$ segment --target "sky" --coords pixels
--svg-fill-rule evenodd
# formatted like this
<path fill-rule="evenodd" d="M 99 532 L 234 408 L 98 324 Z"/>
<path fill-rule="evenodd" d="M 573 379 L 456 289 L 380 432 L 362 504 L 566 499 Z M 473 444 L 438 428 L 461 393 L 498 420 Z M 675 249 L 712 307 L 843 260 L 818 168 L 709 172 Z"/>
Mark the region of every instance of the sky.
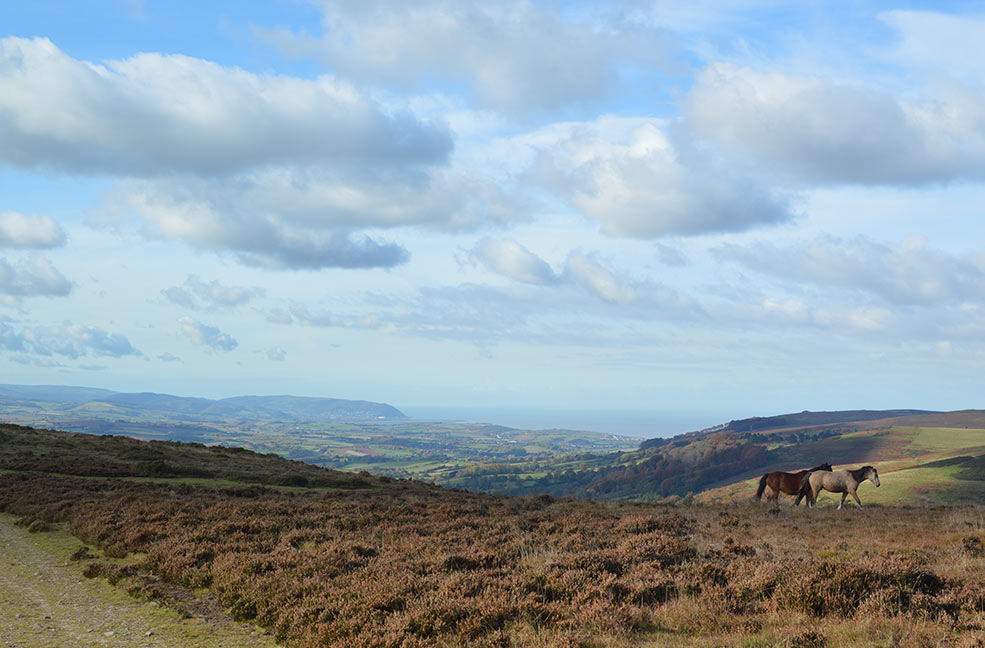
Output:
<path fill-rule="evenodd" d="M 99 0 L 85 2 L 0 3 L 0 383 L 76 385 L 210 397 L 288 393 L 421 406 L 712 413 L 724 419 L 804 410 L 984 407 L 985 322 L 985 16 L 978 3 L 613 0 L 609 2 L 418 0 L 263 1 Z"/>

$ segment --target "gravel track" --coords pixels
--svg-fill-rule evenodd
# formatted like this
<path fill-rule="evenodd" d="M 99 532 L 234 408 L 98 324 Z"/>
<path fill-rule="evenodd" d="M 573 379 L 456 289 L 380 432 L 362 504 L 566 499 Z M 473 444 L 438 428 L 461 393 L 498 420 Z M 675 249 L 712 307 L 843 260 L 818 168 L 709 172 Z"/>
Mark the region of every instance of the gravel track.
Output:
<path fill-rule="evenodd" d="M 182 618 L 175 612 L 154 602 L 137 600 L 100 578 L 88 579 L 80 575 L 86 563 L 70 561 L 69 556 L 83 544 L 63 531 L 31 533 L 14 525 L 15 516 L 0 514 L 0 648 L 79 648 L 102 647 L 153 648 L 270 648 L 278 645 L 257 626 L 238 624 L 229 619 Z"/>

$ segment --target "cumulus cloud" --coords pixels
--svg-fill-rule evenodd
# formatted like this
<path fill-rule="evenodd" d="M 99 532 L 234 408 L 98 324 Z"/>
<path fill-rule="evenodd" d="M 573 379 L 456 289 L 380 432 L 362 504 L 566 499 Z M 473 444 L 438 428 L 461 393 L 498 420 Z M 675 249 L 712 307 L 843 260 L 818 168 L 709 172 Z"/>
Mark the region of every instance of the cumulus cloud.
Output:
<path fill-rule="evenodd" d="M 180 333 L 188 338 L 195 344 L 207 347 L 215 351 L 231 351 L 238 346 L 238 342 L 227 334 L 223 333 L 217 328 L 206 325 L 188 316 L 179 317 Z"/>
<path fill-rule="evenodd" d="M 181 358 L 178 356 L 169 352 L 163 352 L 158 354 L 157 358 L 163 362 L 169 363 L 174 362 L 182 362 Z"/>
<path fill-rule="evenodd" d="M 745 230 L 757 225 L 772 224 L 791 219 L 793 215 L 785 199 L 755 181 L 692 151 L 683 151 L 676 147 L 660 128 L 662 124 L 656 120 L 609 118 L 571 126 L 566 136 L 542 148 L 531 179 L 545 185 L 587 217 L 600 222 L 604 233 L 615 236 L 645 238 L 674 234 L 693 234 Z"/>
<path fill-rule="evenodd" d="M 364 227 L 387 228 L 417 224 L 453 232 L 483 225 L 508 223 L 526 217 L 528 202 L 512 196 L 488 179 L 455 170 L 432 170 L 427 174 L 361 174 L 358 169 L 346 171 L 306 168 L 276 168 L 248 173 L 227 181 L 185 177 L 127 181 L 105 194 L 101 210 L 106 220 L 124 221 L 134 215 L 142 222 L 147 236 L 183 241 L 196 248 L 232 252 L 244 263 L 268 268 L 391 267 L 406 261 L 410 254 L 400 245 L 356 231 Z"/>
<path fill-rule="evenodd" d="M 841 182 L 865 184 L 917 184 L 985 176 L 985 96 L 980 89 L 953 89 L 936 101 L 923 103 L 906 102 L 884 91 L 838 82 L 831 79 L 760 71 L 731 64 L 718 64 L 708 67 L 697 78 L 683 105 L 687 121 L 697 134 L 739 158 L 750 157 L 780 176 L 804 182 Z"/>
<path fill-rule="evenodd" d="M 74 359 L 89 355 L 111 357 L 138 356 L 143 354 L 133 346 L 123 334 L 106 331 L 97 327 L 66 323 L 58 325 L 17 328 L 11 324 L 0 322 L 0 348 L 10 351 L 46 356 L 58 355 Z"/>
<path fill-rule="evenodd" d="M 32 257 L 15 265 L 0 256 L 0 294 L 16 297 L 51 296 L 67 296 L 71 291 L 73 284 L 46 259 L 41 257 Z"/>
<path fill-rule="evenodd" d="M 738 262 L 754 270 L 786 279 L 854 289 L 874 294 L 893 304 L 925 306 L 985 301 L 985 261 L 971 257 L 963 257 L 927 247 L 922 239 L 910 239 L 892 246 L 861 237 L 851 240 L 826 237 L 785 247 L 763 242 L 749 246 L 725 245 L 714 250 L 719 258 Z"/>
<path fill-rule="evenodd" d="M 0 247 L 25 248 L 52 248 L 64 245 L 66 240 L 64 232 L 54 220 L 44 215 L 28 216 L 12 211 L 0 212 Z"/>
<path fill-rule="evenodd" d="M 468 85 L 479 104 L 501 110 L 521 113 L 561 108 L 572 103 L 595 103 L 619 87 L 620 75 L 628 65 L 654 66 L 663 64 L 666 38 L 658 31 L 620 20 L 615 16 L 564 13 L 559 5 L 535 3 L 524 0 L 461 2 L 457 0 L 431 0 L 409 3 L 396 0 L 336 0 L 320 2 L 324 15 L 324 35 L 320 38 L 278 30 L 263 32 L 266 38 L 289 53 L 319 56 L 329 67 L 352 77 L 373 79 L 403 87 L 433 83 L 435 78 Z"/>
<path fill-rule="evenodd" d="M 309 80 L 273 75 L 260 75 L 181 55 L 142 54 L 101 64 L 73 59 L 47 39 L 0 38 L 0 45 L 0 159 L 22 167 L 49 166 L 82 173 L 154 174 L 177 171 L 205 174 L 226 174 L 258 166 L 287 162 L 392 165 L 444 162 L 452 147 L 450 136 L 443 126 L 425 123 L 408 114 L 386 114 L 379 106 L 347 84 L 327 76 Z"/>
<path fill-rule="evenodd" d="M 189 275 L 183 285 L 171 287 L 160 291 L 170 301 L 186 308 L 197 309 L 203 306 L 212 308 L 234 307 L 247 304 L 256 297 L 262 297 L 265 293 L 264 289 L 257 287 L 225 286 L 217 281 L 204 282 L 196 275 Z"/>
<path fill-rule="evenodd" d="M 478 260 L 488 269 L 496 273 L 518 282 L 539 285 L 546 285 L 555 283 L 558 279 L 551 267 L 542 259 L 514 240 L 510 239 L 499 239 L 483 238 L 470 252 L 471 257 Z"/>
<path fill-rule="evenodd" d="M 47 39 L 0 38 L 0 161 L 25 168 L 50 167 L 74 173 L 113 173 L 123 180 L 106 191 L 91 213 L 93 223 L 120 227 L 136 221 L 140 232 L 150 237 L 182 241 L 195 248 L 233 254 L 242 264 L 271 269 L 370 268 L 398 266 L 410 257 L 405 247 L 364 230 L 419 225 L 452 231 L 512 222 L 527 216 L 529 204 L 482 175 L 448 165 L 453 140 L 446 126 L 399 111 L 389 111 L 351 86 L 327 76 L 312 80 L 252 73 L 189 57 L 146 54 L 100 64 L 72 59 Z M 11 226 L 0 225 L 0 244 L 7 228 L 21 245 L 55 244 L 60 230 L 25 239 L 23 216 L 5 217 Z M 36 218 L 34 231 L 54 224 Z"/>

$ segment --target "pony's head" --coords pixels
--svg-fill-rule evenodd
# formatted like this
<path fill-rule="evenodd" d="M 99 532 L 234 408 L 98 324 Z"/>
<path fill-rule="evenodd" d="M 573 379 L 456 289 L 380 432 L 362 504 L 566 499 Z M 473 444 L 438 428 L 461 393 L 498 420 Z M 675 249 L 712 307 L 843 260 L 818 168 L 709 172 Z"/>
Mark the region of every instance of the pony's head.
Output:
<path fill-rule="evenodd" d="M 870 465 L 864 467 L 865 472 L 864 473 L 863 479 L 869 479 L 876 487 L 880 486 L 880 482 L 877 469 Z"/>

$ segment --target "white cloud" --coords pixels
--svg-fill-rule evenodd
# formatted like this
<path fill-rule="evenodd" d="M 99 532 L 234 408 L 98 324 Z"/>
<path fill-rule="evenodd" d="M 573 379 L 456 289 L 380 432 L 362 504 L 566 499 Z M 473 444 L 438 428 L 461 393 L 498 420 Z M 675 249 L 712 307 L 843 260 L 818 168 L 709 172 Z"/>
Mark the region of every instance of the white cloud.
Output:
<path fill-rule="evenodd" d="M 908 239 L 892 247 L 863 237 L 848 241 L 829 237 L 785 247 L 763 242 L 749 246 L 723 245 L 714 252 L 721 258 L 736 261 L 752 269 L 791 281 L 801 281 L 858 290 L 877 295 L 890 303 L 904 305 L 959 305 L 966 302 L 985 302 L 985 263 L 981 258 L 963 257 L 927 247 L 922 239 Z"/>
<path fill-rule="evenodd" d="M 630 65 L 649 67 L 663 65 L 666 38 L 661 32 L 620 20 L 618 8 L 605 17 L 599 9 L 591 16 L 564 12 L 559 5 L 535 3 L 524 0 L 488 1 L 430 0 L 410 3 L 393 0 L 332 0 L 318 3 L 324 12 L 324 35 L 320 39 L 279 29 L 260 33 L 289 53 L 319 56 L 327 66 L 350 77 L 375 79 L 404 89 L 441 80 L 466 85 L 481 105 L 509 112 L 524 113 L 562 108 L 573 103 L 595 103 L 620 87 L 620 75 Z"/>
<path fill-rule="evenodd" d="M 216 351 L 231 351 L 238 346 L 238 341 L 214 327 L 206 325 L 192 318 L 185 316 L 178 319 L 181 334 L 187 337 L 195 344 L 207 347 Z"/>
<path fill-rule="evenodd" d="M 109 332 L 99 328 L 69 323 L 51 326 L 41 326 L 18 329 L 8 323 L 0 322 L 0 348 L 11 351 L 46 356 L 59 355 L 74 359 L 89 355 L 111 357 L 120 357 L 129 355 L 140 356 L 141 352 L 133 347 L 127 338 L 122 334 Z"/>
<path fill-rule="evenodd" d="M 158 354 L 157 358 L 163 362 L 169 363 L 174 362 L 182 362 L 181 358 L 178 356 L 169 352 L 163 352 Z"/>
<path fill-rule="evenodd" d="M 603 300 L 612 303 L 623 304 L 635 301 L 638 297 L 638 293 L 627 279 L 619 276 L 610 269 L 606 267 L 593 256 L 580 252 L 572 252 L 566 262 L 566 273 L 572 277 L 579 285 Z"/>
<path fill-rule="evenodd" d="M 287 355 L 286 350 L 279 346 L 274 346 L 267 351 L 267 356 L 269 360 L 274 361 L 285 361 Z"/>
<path fill-rule="evenodd" d="M 127 176 L 179 172 L 226 174 L 264 165 L 286 163 L 401 166 L 444 162 L 452 147 L 446 128 L 422 122 L 408 114 L 390 115 L 346 83 L 325 76 L 312 81 L 283 76 L 259 75 L 182 55 L 138 54 L 130 58 L 98 64 L 72 59 L 47 39 L 0 38 L 0 155 L 0 159 L 22 167 L 47 166 L 78 173 L 115 173 Z"/>
<path fill-rule="evenodd" d="M 245 305 L 255 298 L 264 296 L 264 289 L 257 287 L 225 286 L 214 280 L 207 283 L 202 281 L 197 275 L 189 275 L 183 285 L 171 287 L 160 291 L 168 300 L 187 308 L 196 309 L 201 308 L 200 304 L 210 308 L 227 308 Z"/>
<path fill-rule="evenodd" d="M 66 296 L 72 291 L 72 283 L 46 259 L 35 255 L 16 265 L 10 263 L 4 258 L 0 257 L 0 294 L 16 297 L 51 296 Z"/>
<path fill-rule="evenodd" d="M 512 222 L 526 217 L 527 202 L 507 194 L 488 179 L 450 169 L 433 171 L 426 175 L 393 173 L 374 175 L 354 174 L 308 168 L 276 168 L 247 173 L 224 181 L 187 177 L 128 181 L 105 193 L 100 211 L 102 222 L 121 223 L 136 215 L 146 236 L 182 241 L 195 248 L 231 252 L 246 264 L 268 268 L 389 267 L 405 262 L 410 255 L 401 245 L 355 232 L 364 227 L 388 228 L 411 225 L 422 225 L 452 231 Z"/>
<path fill-rule="evenodd" d="M 985 72 L 985 19 L 979 16 L 956 15 L 927 11 L 895 10 L 882 13 L 879 17 L 898 32 L 899 40 L 881 53 L 887 58 L 905 65 L 907 69 L 921 71 L 939 78 L 943 76 L 950 77 L 976 85 L 980 84 L 982 76 Z"/>
<path fill-rule="evenodd" d="M 518 282 L 540 285 L 546 285 L 554 283 L 558 280 L 557 276 L 546 262 L 513 239 L 499 239 L 483 238 L 469 254 L 483 263 L 489 270 Z"/>
<path fill-rule="evenodd" d="M 694 235 L 711 232 L 742 231 L 758 225 L 779 223 L 793 218 L 786 201 L 756 182 L 693 151 L 680 151 L 660 128 L 664 125 L 655 120 L 605 117 L 594 122 L 569 125 L 566 136 L 542 146 L 541 155 L 532 174 L 533 181 L 542 183 L 586 216 L 601 223 L 603 232 L 613 236 L 645 238 L 674 234 Z"/>
<path fill-rule="evenodd" d="M 17 212 L 5 211 L 0 214 L 0 247 L 25 248 L 52 248 L 64 245 L 66 240 L 64 232 L 55 221 L 46 215 L 27 216 Z"/>
<path fill-rule="evenodd" d="M 698 135 L 722 147 L 739 160 L 752 158 L 779 176 L 798 181 L 827 183 L 834 182 L 869 184 L 919 184 L 985 176 L 985 95 L 980 88 L 953 88 L 935 101 L 916 103 L 903 101 L 887 92 L 819 77 L 799 76 L 756 70 L 727 63 L 709 66 L 697 78 L 683 105 L 688 124 Z"/>

